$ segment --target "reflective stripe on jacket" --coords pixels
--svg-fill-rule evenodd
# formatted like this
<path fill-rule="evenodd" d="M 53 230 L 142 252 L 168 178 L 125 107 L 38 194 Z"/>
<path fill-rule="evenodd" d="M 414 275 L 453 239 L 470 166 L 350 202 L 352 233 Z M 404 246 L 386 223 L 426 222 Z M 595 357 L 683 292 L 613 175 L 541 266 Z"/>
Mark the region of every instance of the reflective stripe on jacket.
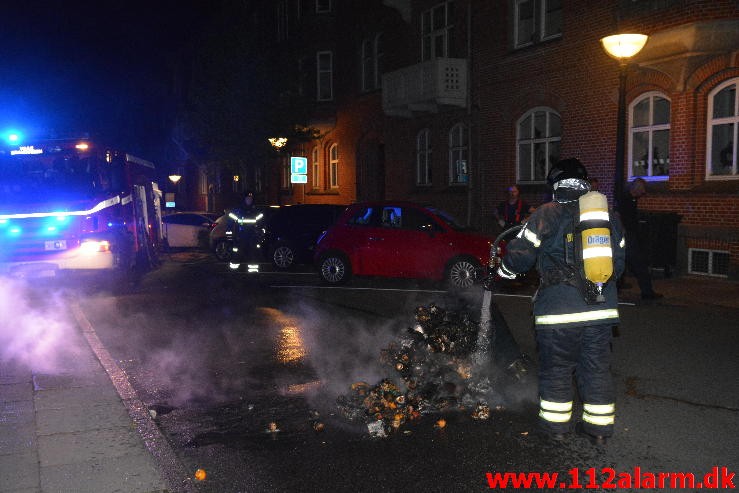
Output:
<path fill-rule="evenodd" d="M 572 235 L 578 211 L 577 202 L 566 204 L 550 202 L 536 209 L 514 239 L 506 245 L 506 253 L 501 263 L 501 269 L 505 272 L 523 274 L 536 267 L 541 277 L 548 279 L 566 277 L 557 274 L 571 270 L 572 266 L 567 259 L 574 259 L 574 247 Z M 612 221 L 611 228 L 613 251 L 614 274 L 604 288 L 605 303 L 587 304 L 579 288 L 570 283 L 557 283 L 540 287 L 534 299 L 534 315 L 537 328 L 598 325 L 606 324 L 615 325 L 618 321 L 616 281 L 623 272 L 625 265 L 625 253 L 621 228 L 617 221 Z"/>

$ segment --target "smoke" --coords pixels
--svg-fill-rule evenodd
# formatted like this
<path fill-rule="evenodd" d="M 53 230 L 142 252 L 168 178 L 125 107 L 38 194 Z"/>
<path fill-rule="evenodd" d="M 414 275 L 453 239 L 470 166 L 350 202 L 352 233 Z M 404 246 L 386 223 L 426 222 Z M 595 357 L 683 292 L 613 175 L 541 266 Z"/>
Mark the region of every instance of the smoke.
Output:
<path fill-rule="evenodd" d="M 345 393 L 352 383 L 363 381 L 373 384 L 382 379 L 387 377 L 390 369 L 380 361 L 380 350 L 384 348 L 408 327 L 412 317 L 412 312 L 406 321 L 396 321 L 378 318 L 356 319 L 347 317 L 345 313 L 328 314 L 304 303 L 299 310 L 309 362 L 321 384 L 322 393 L 328 394 L 333 403 L 338 395 Z"/>
<path fill-rule="evenodd" d="M 77 344 L 85 342 L 77 336 L 77 332 L 70 320 L 63 293 L 43 289 L 38 290 L 22 279 L 0 277 L 0 312 L 2 316 L 0 323 L 0 360 L 4 363 L 19 364 L 35 372 L 46 373 L 57 373 L 71 370 L 74 362 L 80 353 Z"/>

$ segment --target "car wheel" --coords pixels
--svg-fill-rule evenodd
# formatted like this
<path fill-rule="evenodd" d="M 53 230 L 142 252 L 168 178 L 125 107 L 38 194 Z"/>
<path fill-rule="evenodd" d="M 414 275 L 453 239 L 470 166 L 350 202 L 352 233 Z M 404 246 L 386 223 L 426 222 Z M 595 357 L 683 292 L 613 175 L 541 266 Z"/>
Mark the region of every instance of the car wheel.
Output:
<path fill-rule="evenodd" d="M 221 240 L 216 243 L 214 249 L 214 253 L 217 259 L 224 262 L 229 261 L 231 257 L 232 253 L 232 246 L 229 241 Z"/>
<path fill-rule="evenodd" d="M 273 263 L 277 268 L 285 270 L 290 269 L 294 264 L 294 257 L 295 257 L 293 249 L 287 245 L 279 245 L 273 249 L 271 257 Z"/>
<path fill-rule="evenodd" d="M 323 256 L 319 263 L 319 271 L 321 278 L 325 283 L 330 284 L 337 285 L 346 283 L 351 278 L 351 267 L 347 259 L 344 255 L 337 253 L 330 253 Z"/>
<path fill-rule="evenodd" d="M 475 282 L 477 278 L 477 274 L 480 267 L 478 262 L 467 258 L 457 258 L 450 262 L 447 269 L 447 276 L 446 276 L 449 287 L 455 289 L 462 289 L 471 287 Z"/>

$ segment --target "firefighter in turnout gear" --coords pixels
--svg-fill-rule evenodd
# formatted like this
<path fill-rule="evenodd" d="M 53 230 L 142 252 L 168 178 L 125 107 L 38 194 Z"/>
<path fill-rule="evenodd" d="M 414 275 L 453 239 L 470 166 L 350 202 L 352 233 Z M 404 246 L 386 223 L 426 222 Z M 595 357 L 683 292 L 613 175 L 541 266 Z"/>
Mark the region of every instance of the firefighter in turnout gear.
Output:
<path fill-rule="evenodd" d="M 603 444 L 613 432 L 615 412 L 615 389 L 610 372 L 612 327 L 619 323 L 616 280 L 623 272 L 625 264 L 624 240 L 618 221 L 610 220 L 605 197 L 597 192 L 591 192 L 586 169 L 577 159 L 565 159 L 554 165 L 546 178 L 553 189 L 553 201 L 541 206 L 532 214 L 516 237 L 509 242 L 498 270 L 500 277 L 512 279 L 536 266 L 540 277 L 540 285 L 533 303 L 539 362 L 540 423 L 544 432 L 552 439 L 561 440 L 572 430 L 573 399 L 572 378 L 574 374 L 582 404 L 582 429 L 594 443 Z"/>
<path fill-rule="evenodd" d="M 256 262 L 260 259 L 256 247 L 258 241 L 256 224 L 263 217 L 254 204 L 254 195 L 252 191 L 247 191 L 244 196 L 243 203 L 229 212 L 229 227 L 233 240 L 233 249 L 231 257 L 231 262 L 232 266 L 236 266 L 240 262 Z"/>

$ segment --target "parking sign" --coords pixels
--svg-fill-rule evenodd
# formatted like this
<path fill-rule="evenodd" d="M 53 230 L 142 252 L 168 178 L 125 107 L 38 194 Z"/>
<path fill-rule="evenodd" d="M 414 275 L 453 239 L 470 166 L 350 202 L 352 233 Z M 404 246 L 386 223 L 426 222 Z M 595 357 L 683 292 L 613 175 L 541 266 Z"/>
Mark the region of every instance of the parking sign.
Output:
<path fill-rule="evenodd" d="M 292 156 L 291 159 L 291 174 L 307 174 L 308 168 L 308 161 L 306 157 L 296 157 Z"/>

